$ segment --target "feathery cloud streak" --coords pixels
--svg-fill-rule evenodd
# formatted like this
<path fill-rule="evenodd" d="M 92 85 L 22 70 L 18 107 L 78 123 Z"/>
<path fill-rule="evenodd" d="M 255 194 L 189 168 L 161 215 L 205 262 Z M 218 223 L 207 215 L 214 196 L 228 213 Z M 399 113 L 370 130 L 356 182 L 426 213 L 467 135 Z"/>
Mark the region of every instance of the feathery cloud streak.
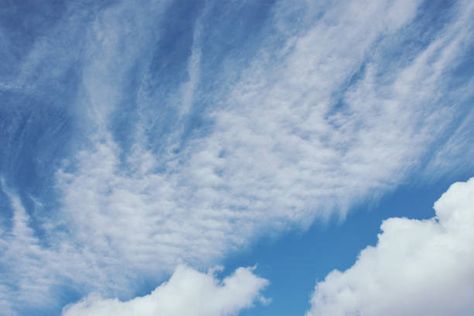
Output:
<path fill-rule="evenodd" d="M 72 64 L 80 68 L 70 107 L 74 123 L 73 150 L 66 157 L 65 166 L 54 171 L 54 183 L 59 205 L 41 223 L 47 242 L 9 236 L 2 244 L 8 253 L 18 253 L 13 239 L 24 240 L 26 252 L 35 244 L 40 254 L 30 261 L 26 253 L 17 257 L 16 267 L 38 266 L 38 275 L 46 275 L 48 280 L 41 288 L 28 290 L 20 285 L 31 283 L 33 276 L 16 272 L 5 277 L 6 299 L 14 305 L 19 292 L 35 304 L 39 295 L 66 279 L 79 288 L 122 294 L 131 280 L 147 277 L 156 278 L 183 262 L 194 265 L 208 265 L 266 232 L 307 225 L 315 219 L 345 214 L 352 204 L 392 188 L 416 168 L 437 137 L 449 128 L 455 108 L 445 102 L 450 72 L 463 60 L 465 46 L 471 42 L 473 7 L 469 1 L 456 3 L 451 18 L 426 44 L 401 52 L 399 58 L 407 61 L 386 69 L 390 43 L 405 35 L 417 16 L 419 1 L 344 1 L 312 7 L 302 3 L 290 10 L 292 3 L 283 1 L 274 5 L 262 29 L 263 38 L 244 58 L 251 62 L 241 63 L 237 57 L 225 60 L 215 68 L 205 68 L 213 58 L 206 34 L 213 26 L 207 17 L 219 3 L 209 2 L 194 19 L 189 43 L 183 45 L 189 52 L 168 87 L 155 73 L 165 76 L 175 61 L 162 60 L 153 54 L 166 37 L 166 15 L 175 9 L 172 2 L 144 2 L 140 5 L 123 1 L 97 10 L 84 22 L 73 6 L 72 17 L 57 25 L 57 29 L 79 19 L 85 29 L 77 34 L 79 48 L 73 60 L 59 57 L 54 74 L 63 72 Z M 56 40 L 48 38 L 35 44 L 16 81 L 4 89 L 38 89 L 32 81 L 41 71 L 40 62 L 58 53 Z M 285 14 L 299 8 L 306 13 L 298 25 Z M 2 256 L 2 266 L 12 270 L 8 256 Z M 44 262 L 57 262 L 57 269 L 50 269 Z M 215 80 L 211 90 L 203 78 Z M 238 76 L 227 69 L 238 69 Z M 73 271 L 87 271 L 78 276 Z"/>

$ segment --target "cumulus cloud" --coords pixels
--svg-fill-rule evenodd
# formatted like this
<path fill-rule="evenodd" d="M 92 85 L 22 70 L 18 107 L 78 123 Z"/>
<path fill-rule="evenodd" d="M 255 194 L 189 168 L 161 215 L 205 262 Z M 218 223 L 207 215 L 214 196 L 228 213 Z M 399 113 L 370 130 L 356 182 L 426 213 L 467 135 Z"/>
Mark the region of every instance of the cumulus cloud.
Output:
<path fill-rule="evenodd" d="M 416 220 L 404 218 L 392 218 L 384 221 L 377 245 L 363 250 L 354 265 L 344 272 L 333 271 L 321 282 L 316 285 L 315 293 L 311 301 L 312 307 L 307 315 L 329 316 L 341 316 L 356 315 L 365 316 L 386 315 L 390 316 L 413 315 L 451 315 L 466 316 L 474 314 L 474 229 L 474 177 L 466 182 L 460 182 L 453 184 L 434 205 L 436 216 L 428 220 Z"/>
<path fill-rule="evenodd" d="M 243 309 L 251 307 L 257 300 L 264 300 L 260 293 L 267 284 L 266 280 L 254 275 L 252 269 L 246 268 L 239 268 L 230 276 L 220 281 L 214 275 L 201 273 L 186 266 L 178 266 L 168 282 L 161 285 L 148 295 L 123 302 L 115 299 L 102 299 L 96 296 L 91 296 L 78 303 L 66 307 L 63 311 L 63 316 L 127 316 L 131 315 L 140 316 L 187 316 L 191 315 L 200 316 L 229 316 L 236 315 Z"/>

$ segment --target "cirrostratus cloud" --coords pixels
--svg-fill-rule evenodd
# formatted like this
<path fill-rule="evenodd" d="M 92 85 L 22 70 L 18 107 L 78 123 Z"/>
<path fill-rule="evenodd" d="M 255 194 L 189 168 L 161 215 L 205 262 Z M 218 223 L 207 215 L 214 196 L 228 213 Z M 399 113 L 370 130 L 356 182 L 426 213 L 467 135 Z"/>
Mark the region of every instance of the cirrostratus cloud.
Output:
<path fill-rule="evenodd" d="M 246 268 L 239 268 L 230 276 L 226 278 L 221 282 L 211 274 L 204 274 L 185 266 L 178 266 L 169 281 L 156 288 L 151 294 L 124 302 L 114 299 L 102 299 L 98 297 L 91 296 L 76 304 L 66 307 L 62 316 L 127 316 L 131 315 L 140 316 L 186 316 L 190 315 L 201 316 L 225 316 L 236 315 L 240 310 L 250 307 L 257 300 L 261 298 L 260 291 L 267 285 L 267 281 L 253 274 L 252 269 Z"/>
<path fill-rule="evenodd" d="M 428 220 L 417 220 L 402 218 L 392 218 L 383 222 L 378 244 L 374 247 L 369 247 L 362 251 L 356 263 L 345 272 L 333 271 L 323 281 L 317 284 L 312 303 L 312 308 L 307 315 L 329 316 L 358 315 L 367 316 L 378 315 L 393 316 L 430 315 L 434 316 L 450 315 L 465 316 L 474 315 L 474 177 L 468 181 L 453 184 L 434 205 L 436 216 Z"/>

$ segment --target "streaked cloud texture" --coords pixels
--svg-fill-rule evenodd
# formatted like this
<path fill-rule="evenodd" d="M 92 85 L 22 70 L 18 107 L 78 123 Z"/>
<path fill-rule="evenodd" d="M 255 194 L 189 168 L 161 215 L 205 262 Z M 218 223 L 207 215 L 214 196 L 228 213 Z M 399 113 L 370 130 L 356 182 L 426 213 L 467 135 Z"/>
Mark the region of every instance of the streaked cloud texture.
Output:
<path fill-rule="evenodd" d="M 474 1 L 437 2 L 416 0 L 342 1 L 170 1 L 140 0 L 94 1 L 82 0 L 47 4 L 7 1 L 1 12 L 0 37 L 0 175 L 2 179 L 0 198 L 0 308 L 12 315 L 43 310 L 57 310 L 70 299 L 97 292 L 105 299 L 88 298 L 67 313 L 89 308 L 112 308 L 162 302 L 159 298 L 184 272 L 201 279 L 214 291 L 226 291 L 211 277 L 180 267 L 169 281 L 148 296 L 127 301 L 147 284 L 158 284 L 183 264 L 202 271 L 241 251 L 260 238 L 308 228 L 312 223 L 344 218 L 353 207 L 375 199 L 409 181 L 427 183 L 473 170 L 472 145 L 474 120 L 472 82 Z M 263 281 L 246 270 L 238 270 L 253 282 L 235 302 L 203 313 L 233 314 L 250 304 L 263 286 Z M 125 303 L 109 298 L 120 297 Z"/>

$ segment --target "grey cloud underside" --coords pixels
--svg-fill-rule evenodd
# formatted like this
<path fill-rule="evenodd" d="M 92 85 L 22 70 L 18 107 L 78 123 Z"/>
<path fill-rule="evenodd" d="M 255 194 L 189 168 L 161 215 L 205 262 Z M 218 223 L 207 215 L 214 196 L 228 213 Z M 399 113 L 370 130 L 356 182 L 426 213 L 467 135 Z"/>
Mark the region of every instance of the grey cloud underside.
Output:
<path fill-rule="evenodd" d="M 12 225 L 2 227 L 2 285 L 0 293 L 4 308 L 16 309 L 20 301 L 34 306 L 48 304 L 53 287 L 68 284 L 77 290 L 127 295 L 133 292 L 133 282 L 148 277 L 156 279 L 182 262 L 205 267 L 266 232 L 306 226 L 314 220 L 345 215 L 351 205 L 389 190 L 418 169 L 439 136 L 448 133 L 462 102 L 452 104 L 449 100 L 467 100 L 469 89 L 449 90 L 450 73 L 463 64 L 465 47 L 472 43 L 473 5 L 468 1 L 453 5 L 451 19 L 421 46 L 402 51 L 396 63 L 385 60 L 392 43 L 404 40 L 417 17 L 418 1 L 404 1 L 357 1 L 315 5 L 281 1 L 267 11 L 265 21 L 254 35 L 236 44 L 226 39 L 227 27 L 220 35 L 212 23 L 225 23 L 209 19 L 220 4 L 211 2 L 199 8 L 186 27 L 193 31 L 168 34 L 178 3 L 167 1 L 120 2 L 87 8 L 75 3 L 65 9 L 62 17 L 33 41 L 18 67 L 0 82 L 3 95 L 19 96 L 38 106 L 24 122 L 29 129 L 44 116 L 52 120 L 45 136 L 52 144 L 42 151 L 45 141 L 28 131 L 18 138 L 36 143 L 39 181 L 27 191 L 16 190 L 16 184 L 27 175 L 9 173 L 2 187 L 6 204 L 13 212 Z M 14 158 L 29 154 L 11 148 L 14 155 L 1 159 L 4 170 L 18 168 Z M 10 144 L 21 127 L 1 121 L 8 127 L 1 139 Z M 452 167 L 440 154 L 437 171 L 441 174 Z M 185 56 L 166 56 L 165 49 L 186 52 Z M 4 107 L 2 111 L 15 118 L 14 108 Z M 305 13 L 296 25 L 290 15 Z M 227 44 L 235 50 L 218 51 Z M 237 11 L 245 7 L 234 4 Z"/>

